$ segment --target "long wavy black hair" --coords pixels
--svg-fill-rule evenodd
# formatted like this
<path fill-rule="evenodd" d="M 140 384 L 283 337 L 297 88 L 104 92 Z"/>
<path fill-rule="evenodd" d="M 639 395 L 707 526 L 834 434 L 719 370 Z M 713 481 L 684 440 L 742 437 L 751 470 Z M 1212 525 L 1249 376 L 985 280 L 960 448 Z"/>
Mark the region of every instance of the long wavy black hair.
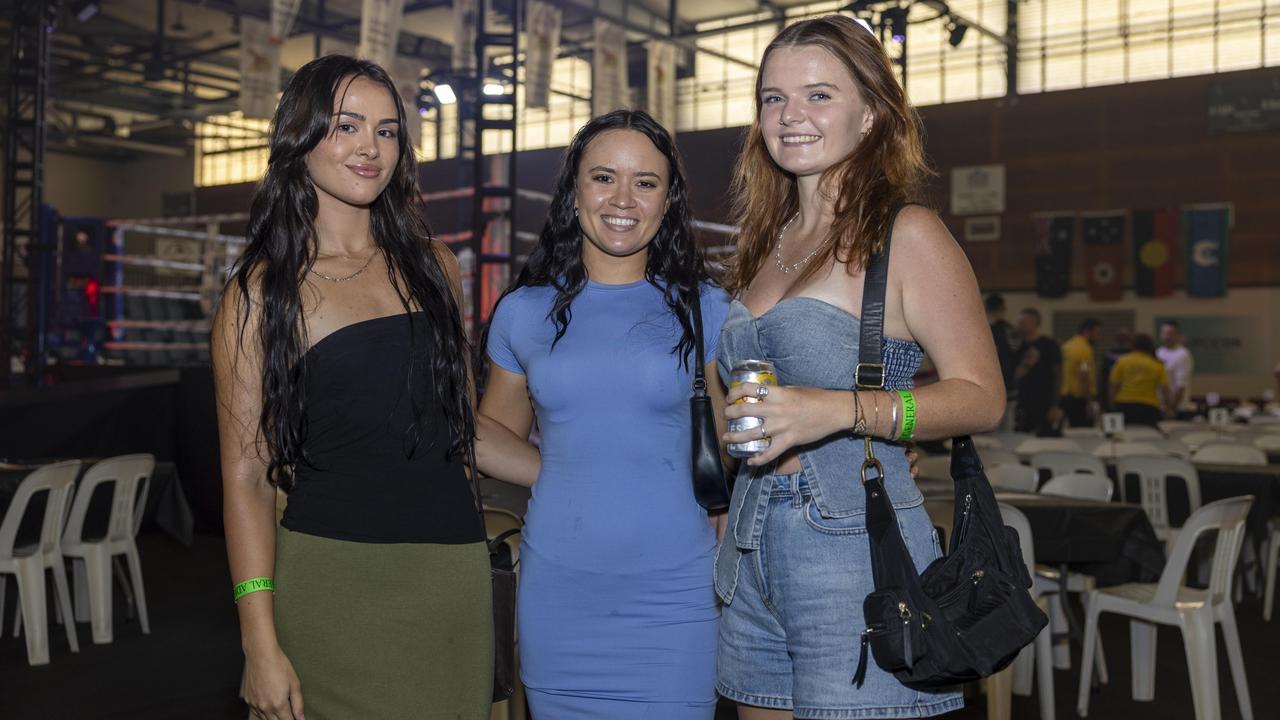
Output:
<path fill-rule="evenodd" d="M 657 231 L 647 248 L 645 279 L 663 292 L 666 304 L 680 324 L 683 333 L 671 352 L 680 356 L 682 365 L 686 367 L 695 342 L 690 313 L 695 293 L 700 292 L 700 284 L 709 279 L 704 260 L 693 234 L 686 181 L 680 156 L 671 135 L 645 111 L 617 110 L 591 120 L 578 131 L 566 151 L 544 226 L 525 266 L 502 297 L 523 286 L 552 286 L 557 294 L 548 315 L 557 329 L 552 348 L 567 332 L 572 315 L 571 304 L 588 283 L 587 271 L 582 258 L 584 237 L 575 209 L 578 172 L 581 160 L 590 143 L 603 133 L 614 130 L 631 130 L 645 135 L 667 160 L 670 180 L 665 214 Z"/>
<path fill-rule="evenodd" d="M 239 342 L 243 348 L 246 330 L 254 332 L 262 350 L 261 409 L 258 430 L 268 452 L 267 482 L 290 487 L 294 466 L 309 462 L 304 451 L 308 338 L 301 289 L 318 252 L 314 223 L 318 208 L 316 191 L 308 174 L 306 158 L 332 130 L 335 106 L 354 79 L 365 78 L 384 87 L 394 100 L 401 130 L 398 134 L 398 161 L 388 185 L 370 205 L 371 236 L 386 260 L 388 275 L 411 322 L 410 337 L 417 338 L 413 311 L 423 311 L 430 345 L 429 376 L 448 425 L 451 457 L 469 457 L 474 434 L 474 421 L 468 394 L 468 347 L 458 308 L 445 271 L 433 249 L 430 232 L 418 200 L 417 166 L 407 130 L 407 114 L 393 82 L 383 68 L 365 60 L 330 54 L 307 63 L 293 75 L 284 92 L 271 125 L 268 167 L 251 204 L 247 246 L 233 269 L 226 291 L 234 287 L 240 295 Z M 414 407 L 416 422 L 406 432 L 406 450 L 411 453 L 422 436 L 425 406 Z M 429 381 L 415 376 L 422 367 L 411 362 L 408 383 Z M 261 310 L 255 327 L 251 327 L 251 302 Z M 413 356 L 421 357 L 421 348 L 414 348 Z"/>

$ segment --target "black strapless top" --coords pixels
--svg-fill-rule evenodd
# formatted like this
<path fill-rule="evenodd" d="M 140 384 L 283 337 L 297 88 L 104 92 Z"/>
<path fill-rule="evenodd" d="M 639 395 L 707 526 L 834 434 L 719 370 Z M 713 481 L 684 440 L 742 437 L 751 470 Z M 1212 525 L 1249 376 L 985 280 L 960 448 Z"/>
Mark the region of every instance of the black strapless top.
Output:
<path fill-rule="evenodd" d="M 434 386 L 426 315 L 422 312 L 371 319 L 343 327 L 318 341 L 306 354 L 307 372 L 304 445 L 309 462 L 299 463 L 282 522 L 285 529 L 335 539 L 360 542 L 460 544 L 483 541 L 483 532 L 461 459 L 449 456 L 450 436 L 443 409 Z"/>

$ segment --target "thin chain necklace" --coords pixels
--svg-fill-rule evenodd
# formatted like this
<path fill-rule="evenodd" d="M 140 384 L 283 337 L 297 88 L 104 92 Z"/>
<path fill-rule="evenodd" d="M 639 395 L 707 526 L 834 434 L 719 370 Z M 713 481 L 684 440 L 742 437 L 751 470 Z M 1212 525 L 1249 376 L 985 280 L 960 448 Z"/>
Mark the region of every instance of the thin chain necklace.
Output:
<path fill-rule="evenodd" d="M 830 241 L 830 237 L 822 242 L 811 252 L 804 258 L 798 262 L 790 265 L 783 262 L 782 255 L 782 249 L 783 237 L 785 233 L 795 221 L 798 217 L 798 211 L 780 230 L 777 237 L 777 242 L 775 250 L 775 259 L 778 270 L 785 274 L 801 269 L 816 256 L 819 252 L 823 250 Z"/>
<path fill-rule="evenodd" d="M 350 275 L 343 277 L 333 277 L 319 272 L 312 267 L 307 268 L 309 271 L 319 277 L 332 282 L 339 283 L 348 281 L 355 278 L 363 273 L 371 264 L 374 257 L 379 253 L 376 248 L 370 255 L 363 266 L 358 270 Z"/>

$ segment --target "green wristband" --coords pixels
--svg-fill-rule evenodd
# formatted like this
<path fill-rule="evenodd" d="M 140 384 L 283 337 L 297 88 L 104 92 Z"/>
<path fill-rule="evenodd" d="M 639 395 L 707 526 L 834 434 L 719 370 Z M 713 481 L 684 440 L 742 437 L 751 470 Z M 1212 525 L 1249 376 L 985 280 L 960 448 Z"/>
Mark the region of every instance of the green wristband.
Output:
<path fill-rule="evenodd" d="M 275 585 L 273 579 L 269 577 L 260 577 L 246 580 L 234 586 L 233 591 L 234 600 L 237 601 L 243 597 L 250 594 L 261 591 L 275 591 Z"/>
<path fill-rule="evenodd" d="M 916 401 L 912 392 L 905 390 L 899 390 L 897 391 L 902 403 L 902 422 L 901 431 L 899 435 L 899 440 L 910 440 L 914 432 L 916 421 Z"/>

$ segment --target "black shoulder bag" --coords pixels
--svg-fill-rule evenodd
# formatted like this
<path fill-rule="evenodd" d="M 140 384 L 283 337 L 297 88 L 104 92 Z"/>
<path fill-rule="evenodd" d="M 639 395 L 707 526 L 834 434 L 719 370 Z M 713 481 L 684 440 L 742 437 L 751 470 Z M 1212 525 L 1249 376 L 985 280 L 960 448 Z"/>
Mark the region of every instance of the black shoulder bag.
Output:
<path fill-rule="evenodd" d="M 521 531 L 520 527 L 507 530 L 489 539 L 478 483 L 479 472 L 471 454 L 468 458 L 471 473 L 470 484 L 476 509 L 486 541 L 490 562 L 491 574 L 494 654 L 494 670 L 492 700 L 498 702 L 510 698 L 514 692 L 516 681 L 516 660 L 515 637 L 517 588 L 516 562 L 513 558 L 507 539 Z"/>
<path fill-rule="evenodd" d="M 696 353 L 696 365 L 694 369 L 693 392 L 690 400 L 692 464 L 692 475 L 694 495 L 699 505 L 710 511 L 722 510 L 729 506 L 731 493 L 723 466 L 719 450 L 720 444 L 714 417 L 714 409 L 707 391 L 707 382 L 704 369 L 706 364 L 704 349 L 702 319 L 700 308 L 700 290 L 693 295 L 692 310 L 692 321 L 694 329 Z"/>
<path fill-rule="evenodd" d="M 994 494 L 972 441 L 967 436 L 953 439 L 951 473 L 955 486 L 955 517 L 949 552 L 918 574 L 900 533 L 896 515 L 883 483 L 883 467 L 873 455 L 871 437 L 865 438 L 866 458 L 861 469 L 875 591 L 868 595 L 863 606 L 866 625 L 854 683 L 860 686 L 865 676 L 868 644 L 877 664 L 908 687 L 925 691 L 980 679 L 1005 668 L 1048 622 L 1028 591 L 1032 582 L 1022 557 L 1017 532 L 1003 523 Z M 870 260 L 865 277 L 857 384 L 860 390 L 884 389 L 883 328 L 891 225 L 883 252 Z"/>

